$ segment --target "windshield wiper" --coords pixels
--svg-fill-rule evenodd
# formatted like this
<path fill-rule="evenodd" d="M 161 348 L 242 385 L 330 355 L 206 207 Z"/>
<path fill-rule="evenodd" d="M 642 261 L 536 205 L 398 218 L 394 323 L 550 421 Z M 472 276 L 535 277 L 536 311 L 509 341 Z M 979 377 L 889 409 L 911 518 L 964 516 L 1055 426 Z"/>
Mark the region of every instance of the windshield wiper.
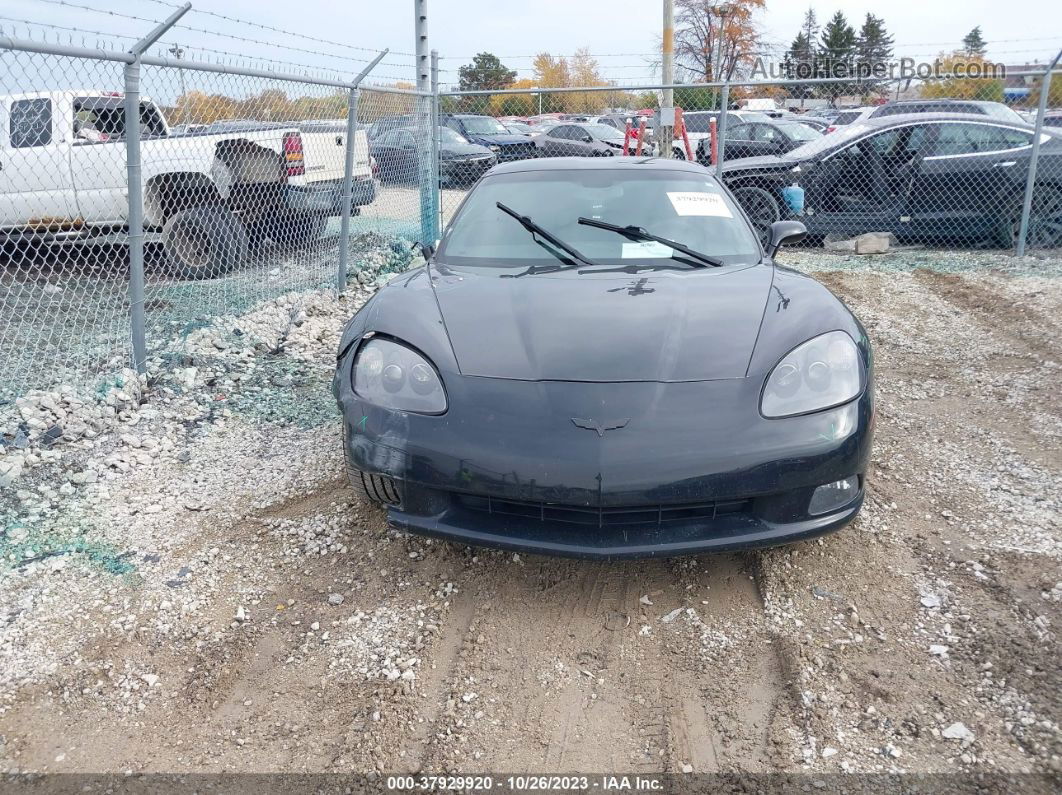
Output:
<path fill-rule="evenodd" d="M 683 254 L 695 261 L 698 267 L 712 266 L 719 267 L 724 264 L 722 260 L 689 248 L 685 245 L 672 240 L 651 234 L 643 228 L 631 225 L 621 226 L 590 218 L 580 217 L 577 223 L 615 232 L 634 240 L 649 241 L 657 242 Z"/>
<path fill-rule="evenodd" d="M 496 202 L 496 207 L 515 219 L 534 236 L 540 237 L 556 248 L 566 253 L 573 259 L 590 266 L 600 266 L 598 263 L 586 257 L 573 247 L 562 241 L 540 226 L 527 216 L 521 215 L 514 210 L 500 202 Z M 558 259 L 564 259 L 558 256 Z"/>

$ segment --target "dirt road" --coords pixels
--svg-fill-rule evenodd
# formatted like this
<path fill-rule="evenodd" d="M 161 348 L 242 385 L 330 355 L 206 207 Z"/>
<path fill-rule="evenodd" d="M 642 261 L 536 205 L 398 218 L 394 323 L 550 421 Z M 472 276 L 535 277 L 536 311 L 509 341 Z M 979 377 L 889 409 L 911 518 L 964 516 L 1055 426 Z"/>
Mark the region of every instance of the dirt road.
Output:
<path fill-rule="evenodd" d="M 815 273 L 860 315 L 875 345 L 879 402 L 874 459 L 865 509 L 855 525 L 818 541 L 742 554 L 613 563 L 586 563 L 471 549 L 392 532 L 380 511 L 357 503 L 343 481 L 336 422 L 277 425 L 235 411 L 204 426 L 147 423 L 175 444 L 145 466 L 106 477 L 106 497 L 79 496 L 52 521 L 91 512 L 95 536 L 123 550 L 136 569 L 114 575 L 78 554 L 10 568 L 4 574 L 0 645 L 5 660 L 0 755 L 6 770 L 95 771 L 399 771 L 883 772 L 1062 772 L 1062 678 L 1058 629 L 1062 622 L 1062 529 L 1059 518 L 1062 424 L 1058 351 L 1062 330 L 1062 289 L 1058 280 L 995 274 L 837 270 Z M 320 317 L 312 341 L 328 351 L 350 306 Z M 307 354 L 311 374 L 295 389 L 321 390 L 328 368 Z"/>

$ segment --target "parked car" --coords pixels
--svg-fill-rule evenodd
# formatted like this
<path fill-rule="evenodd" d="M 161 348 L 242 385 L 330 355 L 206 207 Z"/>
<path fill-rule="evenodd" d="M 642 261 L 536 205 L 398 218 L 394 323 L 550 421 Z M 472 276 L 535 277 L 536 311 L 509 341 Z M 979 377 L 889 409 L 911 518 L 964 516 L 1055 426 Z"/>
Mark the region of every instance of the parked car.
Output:
<path fill-rule="evenodd" d="M 1058 111 L 1049 111 L 1045 113 L 1043 125 L 1046 127 L 1051 127 L 1058 128 L 1062 127 L 1062 110 Z M 1034 121 L 1030 123 L 1036 123 Z"/>
<path fill-rule="evenodd" d="M 526 135 L 514 134 L 507 130 L 501 122 L 490 116 L 471 114 L 440 114 L 440 123 L 451 128 L 469 142 L 487 147 L 496 155 L 499 162 L 536 157 L 536 147 Z"/>
<path fill-rule="evenodd" d="M 140 99 L 142 189 L 146 240 L 161 243 L 171 270 L 188 278 L 214 277 L 231 269 L 246 259 L 251 234 L 286 242 L 307 242 L 322 235 L 328 216 L 340 214 L 346 136 L 302 131 L 298 123 L 239 121 L 232 132 L 218 132 L 218 125 L 172 138 L 163 112 L 148 98 Z M 0 145 L 0 238 L 31 236 L 44 243 L 59 242 L 93 245 L 96 239 L 126 228 L 128 214 L 124 96 L 115 93 L 58 91 L 0 96 L 0 117 L 7 120 Z M 364 132 L 355 138 L 354 208 L 370 203 L 376 197 Z"/>
<path fill-rule="evenodd" d="M 534 136 L 533 140 L 540 157 L 553 157 L 576 156 L 584 157 L 597 156 L 609 156 L 622 154 L 624 134 L 609 125 L 589 123 L 562 123 L 552 127 L 542 134 Z"/>
<path fill-rule="evenodd" d="M 794 114 L 785 118 L 785 120 L 800 123 L 813 128 L 824 134 L 829 126 L 829 121 L 822 117 L 811 117 L 806 114 Z"/>
<path fill-rule="evenodd" d="M 865 329 L 841 302 L 813 278 L 772 264 L 779 246 L 804 234 L 799 222 L 780 222 L 763 248 L 742 212 L 714 176 L 695 164 L 672 160 L 623 158 L 551 158 L 497 166 L 476 184 L 446 228 L 438 251 L 426 245 L 427 264 L 380 288 L 349 321 L 341 338 L 333 387 L 342 417 L 346 470 L 359 498 L 385 508 L 390 526 L 475 545 L 590 558 L 669 556 L 797 541 L 840 528 L 857 516 L 865 494 L 874 414 L 872 355 Z"/>
<path fill-rule="evenodd" d="M 1000 102 L 988 101 L 948 99 L 921 99 L 917 100 L 907 100 L 893 101 L 874 107 L 867 118 L 879 118 L 885 116 L 919 113 L 956 113 L 985 115 L 1004 122 L 1021 123 L 1026 121 L 1023 117 L 1010 107 Z"/>
<path fill-rule="evenodd" d="M 502 123 L 507 131 L 516 135 L 531 136 L 534 132 L 534 128 L 528 124 L 522 122 L 512 121 L 507 121 Z"/>
<path fill-rule="evenodd" d="M 696 158 L 702 162 L 709 162 L 701 159 L 698 153 L 703 146 L 705 153 L 710 153 L 710 136 L 711 122 L 714 118 L 718 125 L 720 111 L 690 111 L 683 113 L 682 117 L 686 126 L 688 137 Z M 727 127 L 741 123 L 760 122 L 770 122 L 770 117 L 762 111 L 748 110 L 735 110 L 727 112 Z M 686 155 L 684 144 L 677 136 L 673 144 L 673 156 L 678 159 L 685 159 Z"/>
<path fill-rule="evenodd" d="M 743 122 L 727 125 L 724 155 L 725 160 L 764 155 L 783 154 L 822 137 L 823 133 L 803 124 L 794 122 L 773 121 Z M 707 166 L 710 162 L 710 140 L 706 137 L 699 140 L 696 152 L 697 161 Z"/>
<path fill-rule="evenodd" d="M 1005 123 L 982 115 L 925 113 L 866 120 L 782 154 L 728 161 L 724 166 L 724 179 L 764 238 L 775 220 L 800 217 L 814 237 L 832 233 L 854 235 L 870 231 L 891 232 L 907 240 L 985 242 L 1005 247 L 1013 246 L 1020 217 L 1034 128 L 1024 123 Z M 1029 245 L 1048 247 L 1062 246 L 1062 133 L 1046 130 L 1042 133 L 1038 177 L 1029 230 Z"/>
<path fill-rule="evenodd" d="M 870 118 L 875 109 L 874 107 L 863 107 L 859 108 L 851 109 L 841 111 L 831 120 L 829 125 L 824 132 L 827 134 L 832 133 L 845 126 Z"/>
<path fill-rule="evenodd" d="M 380 118 L 369 125 L 367 129 L 367 135 L 370 142 L 390 130 L 414 127 L 417 125 L 417 119 L 415 115 L 409 114 L 400 115 Z"/>
<path fill-rule="evenodd" d="M 473 183 L 498 161 L 493 153 L 488 147 L 472 144 L 448 127 L 437 127 L 440 181 L 442 185 L 466 186 Z M 381 182 L 416 182 L 418 169 L 420 161 L 414 131 L 408 128 L 388 131 L 373 141 L 370 147 L 371 153 L 377 164 Z"/>

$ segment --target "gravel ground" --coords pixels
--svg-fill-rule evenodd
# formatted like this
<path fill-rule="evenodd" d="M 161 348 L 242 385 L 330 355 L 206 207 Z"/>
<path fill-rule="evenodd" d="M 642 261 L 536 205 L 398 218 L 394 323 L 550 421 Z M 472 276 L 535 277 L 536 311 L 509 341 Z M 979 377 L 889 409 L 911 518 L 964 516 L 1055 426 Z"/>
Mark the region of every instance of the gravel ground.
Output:
<path fill-rule="evenodd" d="M 1062 682 L 1058 628 L 1062 620 L 1062 529 L 1059 524 L 1061 261 L 976 253 L 904 252 L 866 258 L 795 250 L 786 261 L 823 281 L 861 316 L 876 347 L 879 410 L 868 498 L 860 518 L 847 529 L 816 541 L 744 554 L 594 564 L 473 549 L 390 531 L 382 511 L 356 502 L 343 477 L 338 420 L 327 388 L 341 325 L 367 296 L 369 285 L 338 301 L 326 293 L 281 297 L 188 334 L 181 363 L 156 361 L 149 380 L 128 373 L 93 402 L 62 392 L 19 406 L 33 425 L 25 448 L 0 454 L 0 688 L 0 769 L 7 771 L 581 771 L 783 773 L 875 772 L 1005 774 L 1062 772 Z M 56 422 L 85 426 L 53 443 L 47 429 Z"/>

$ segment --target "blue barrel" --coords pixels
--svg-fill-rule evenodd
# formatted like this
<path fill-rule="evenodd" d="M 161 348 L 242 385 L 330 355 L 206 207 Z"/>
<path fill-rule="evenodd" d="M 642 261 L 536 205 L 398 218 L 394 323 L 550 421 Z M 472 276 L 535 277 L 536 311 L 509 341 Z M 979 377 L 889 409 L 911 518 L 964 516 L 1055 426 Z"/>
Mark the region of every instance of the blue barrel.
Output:
<path fill-rule="evenodd" d="M 794 215 L 802 215 L 804 210 L 805 190 L 795 183 L 782 189 L 781 193 L 784 201 Z"/>

